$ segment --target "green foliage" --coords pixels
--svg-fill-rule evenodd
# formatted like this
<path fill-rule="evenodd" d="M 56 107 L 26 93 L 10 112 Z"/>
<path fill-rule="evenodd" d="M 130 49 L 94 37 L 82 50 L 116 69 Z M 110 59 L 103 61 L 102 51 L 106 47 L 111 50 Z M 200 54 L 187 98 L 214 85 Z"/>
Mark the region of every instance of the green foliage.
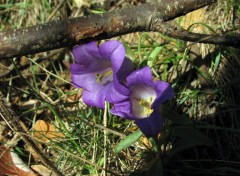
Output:
<path fill-rule="evenodd" d="M 238 65 L 240 52 L 233 49 L 222 47 L 215 48 L 210 45 L 201 45 L 201 52 L 203 56 L 211 52 L 211 57 L 203 59 L 214 82 L 214 86 L 203 88 L 196 74 L 206 77 L 204 72 L 191 61 L 189 50 L 193 44 L 176 40 L 158 33 L 142 33 L 137 35 L 118 37 L 124 43 L 127 55 L 135 64 L 137 69 L 147 65 L 151 67 L 154 76 L 158 79 L 170 82 L 174 88 L 176 97 L 163 105 L 161 110 L 165 121 L 165 127 L 158 139 L 145 139 L 139 130 L 136 131 L 134 122 L 114 116 L 109 112 L 110 104 L 107 110 L 107 126 L 103 125 L 104 110 L 87 107 L 81 102 L 81 90 L 73 89 L 69 73 L 69 65 L 72 61 L 72 57 L 68 50 L 61 50 L 57 52 L 48 52 L 13 60 L 14 69 L 9 76 L 1 80 L 1 87 L 6 93 L 6 97 L 21 113 L 20 118 L 27 123 L 30 130 L 38 118 L 52 122 L 58 130 L 64 134 L 65 138 L 51 140 L 42 146 L 52 160 L 65 174 L 95 175 L 103 173 L 105 163 L 108 167 L 104 170 L 111 175 L 123 174 L 138 175 L 204 175 L 240 175 L 239 162 L 240 158 L 239 145 L 240 124 L 238 116 L 239 112 L 239 70 Z M 6 30 L 46 22 L 48 18 L 60 1 L 20 1 L 10 0 L 0 5 L 1 17 L 1 25 L 0 30 Z M 202 33 L 220 33 L 236 31 L 236 21 L 231 16 L 234 12 L 236 16 L 240 14 L 240 4 L 235 0 L 222 0 L 209 10 L 216 14 L 207 16 L 211 21 L 207 23 L 195 22 L 188 28 L 191 30 L 198 25 L 202 25 L 207 30 Z M 90 13 L 102 13 L 106 10 L 93 9 L 90 3 L 78 9 L 73 1 L 68 1 L 65 7 L 58 9 L 55 17 L 65 18 L 61 13 L 67 9 L 73 12 L 72 16 L 79 16 L 83 14 L 81 10 L 87 7 Z M 15 149 L 24 156 L 27 156 L 23 145 L 19 142 Z"/>
<path fill-rule="evenodd" d="M 130 146 L 134 143 L 142 136 L 142 132 L 139 130 L 136 131 L 127 136 L 118 143 L 115 148 L 115 152 L 118 153 L 122 150 L 125 149 Z"/>

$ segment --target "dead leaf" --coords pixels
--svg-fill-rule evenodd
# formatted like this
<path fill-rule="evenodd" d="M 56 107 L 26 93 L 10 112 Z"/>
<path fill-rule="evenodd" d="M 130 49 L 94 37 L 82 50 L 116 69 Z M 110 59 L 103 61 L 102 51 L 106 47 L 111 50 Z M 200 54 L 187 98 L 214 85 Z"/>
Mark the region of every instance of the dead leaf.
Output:
<path fill-rule="evenodd" d="M 37 176 L 21 159 L 18 155 L 9 148 L 3 147 L 5 146 L 0 146 L 0 174 L 9 175 L 26 176 Z"/>
<path fill-rule="evenodd" d="M 198 22 L 204 23 L 205 19 L 204 15 L 205 13 L 204 7 L 200 9 L 196 10 L 190 13 L 189 13 L 182 18 L 180 26 L 181 25 L 184 29 L 188 29 L 189 26 L 195 23 L 200 23 Z M 201 33 L 203 32 L 205 27 L 202 25 L 195 25 L 192 29 L 191 31 L 195 32 L 199 32 Z"/>
<path fill-rule="evenodd" d="M 5 121 L 0 121 L 0 141 L 1 143 L 5 143 L 6 141 L 5 135 L 4 134 L 7 129 L 7 123 L 6 125 Z"/>
<path fill-rule="evenodd" d="M 142 137 L 141 136 L 139 140 L 142 142 L 139 143 L 139 147 L 144 148 L 142 149 L 147 149 L 152 147 L 152 146 L 149 140 L 147 140 L 149 139 L 143 136 Z"/>
<path fill-rule="evenodd" d="M 32 165 L 31 168 L 37 172 L 42 174 L 40 175 L 47 176 L 54 176 L 56 175 L 49 170 L 49 169 L 42 165 Z"/>
<path fill-rule="evenodd" d="M 74 2 L 77 7 L 77 8 L 81 8 L 83 6 L 90 6 L 89 2 L 85 0 L 75 0 L 72 2 Z"/>
<path fill-rule="evenodd" d="M 58 138 L 63 138 L 65 137 L 63 133 L 57 131 L 57 130 L 54 125 L 50 123 L 43 120 L 37 120 L 36 123 L 35 123 L 33 128 L 34 132 L 34 137 L 35 137 L 41 141 L 42 141 L 44 142 L 49 141 L 49 139 L 53 139 L 51 140 Z"/>
<path fill-rule="evenodd" d="M 39 154 L 35 152 L 32 148 L 33 147 L 31 147 L 28 145 L 26 145 L 25 148 L 31 155 L 35 160 L 36 161 L 37 161 L 41 158 L 39 158 Z M 42 145 L 39 143 L 37 144 L 40 150 L 42 150 Z"/>

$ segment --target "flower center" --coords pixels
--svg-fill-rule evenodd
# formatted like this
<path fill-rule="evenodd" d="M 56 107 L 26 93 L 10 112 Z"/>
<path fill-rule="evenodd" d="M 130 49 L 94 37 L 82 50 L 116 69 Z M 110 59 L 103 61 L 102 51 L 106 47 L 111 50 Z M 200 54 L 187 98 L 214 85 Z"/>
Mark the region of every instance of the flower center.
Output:
<path fill-rule="evenodd" d="M 113 81 L 113 74 L 112 69 L 108 68 L 110 69 L 106 69 L 104 72 L 100 73 L 96 73 L 96 79 L 97 83 L 104 85 L 108 84 L 108 83 Z"/>
<path fill-rule="evenodd" d="M 142 99 L 138 100 L 140 106 L 142 106 L 143 110 L 143 114 L 144 114 L 148 117 L 149 117 L 153 110 L 151 109 L 151 105 L 153 101 L 152 102 L 153 97 L 150 97 L 149 100 L 146 100 Z"/>
<path fill-rule="evenodd" d="M 132 93 L 130 97 L 130 98 L 132 105 L 132 109 L 134 116 L 140 118 L 144 118 L 149 117 L 153 110 L 151 107 L 151 105 L 157 96 L 156 92 L 155 92 L 154 88 L 148 86 L 140 85 L 141 86 L 136 86 L 132 88 Z"/>

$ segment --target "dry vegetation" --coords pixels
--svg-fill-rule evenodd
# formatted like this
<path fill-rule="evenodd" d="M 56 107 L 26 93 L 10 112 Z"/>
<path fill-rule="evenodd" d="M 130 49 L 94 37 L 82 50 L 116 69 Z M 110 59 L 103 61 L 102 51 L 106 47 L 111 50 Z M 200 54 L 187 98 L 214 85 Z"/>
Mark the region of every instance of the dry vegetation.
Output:
<path fill-rule="evenodd" d="M 81 91 L 74 88 L 71 84 L 69 66 L 73 61 L 70 48 L 61 49 L 53 51 L 15 58 L 10 61 L 0 60 L 0 90 L 16 112 L 20 114 L 20 119 L 26 124 L 29 131 L 28 135 L 38 142 L 40 148 L 49 159 L 65 175 L 154 175 L 153 173 L 160 175 L 240 175 L 240 141 L 239 137 L 240 129 L 239 111 L 240 103 L 240 71 L 239 51 L 233 48 L 185 42 L 169 38 L 158 33 L 134 33 L 116 38 L 125 43 L 137 66 L 141 67 L 147 64 L 151 66 L 154 76 L 159 79 L 170 82 L 176 93 L 176 97 L 165 105 L 166 127 L 156 142 L 149 140 L 143 136 L 129 147 L 118 153 L 114 153 L 115 146 L 126 136 L 137 130 L 133 122 L 112 115 L 108 112 L 109 106 L 105 111 L 85 106 L 81 101 Z M 16 28 L 24 27 L 49 21 L 86 15 L 119 9 L 145 2 L 143 0 L 113 1 L 81 0 L 66 1 L 56 0 L 44 0 L 40 1 L 26 0 L 3 0 L 0 4 L 0 31 Z M 184 17 L 176 19 L 174 23 L 192 31 L 211 34 L 217 33 L 238 32 L 240 17 L 240 3 L 236 0 L 219 0 L 219 2 L 210 7 L 201 9 Z M 1 118 L 0 133 L 0 144 L 13 148 L 23 160 L 31 166 L 40 164 L 39 159 L 8 125 L 5 121 Z M 103 121 L 103 115 L 107 121 L 106 125 Z M 153 58 L 149 57 L 153 53 Z"/>

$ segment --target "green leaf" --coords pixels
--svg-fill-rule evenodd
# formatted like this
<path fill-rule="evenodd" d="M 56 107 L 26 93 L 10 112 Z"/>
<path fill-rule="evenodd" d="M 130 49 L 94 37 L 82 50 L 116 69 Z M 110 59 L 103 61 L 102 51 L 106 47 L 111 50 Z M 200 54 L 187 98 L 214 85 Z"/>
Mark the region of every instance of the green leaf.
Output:
<path fill-rule="evenodd" d="M 151 143 L 153 151 L 157 153 L 158 151 L 158 146 L 155 139 L 151 137 L 149 139 L 150 144 Z"/>
<path fill-rule="evenodd" d="M 135 55 L 131 48 L 130 48 L 128 44 L 124 44 L 124 47 L 126 52 L 126 56 L 133 61 L 137 60 L 136 59 Z"/>
<path fill-rule="evenodd" d="M 168 65 L 166 64 L 164 64 L 164 72 L 162 73 L 161 80 L 166 81 L 167 77 L 168 69 Z"/>
<path fill-rule="evenodd" d="M 127 136 L 118 143 L 115 148 L 115 153 L 117 153 L 124 149 L 125 149 L 130 146 L 135 142 L 141 137 L 142 133 L 140 130 L 138 130 L 136 131 L 131 134 Z"/>
<path fill-rule="evenodd" d="M 151 53 L 150 52 L 149 59 L 151 60 L 155 60 L 157 56 L 159 53 L 163 48 L 162 46 L 158 47 L 155 47 Z"/>
<path fill-rule="evenodd" d="M 220 50 L 216 57 L 215 62 L 215 69 L 216 71 L 219 67 L 221 58 L 221 52 Z"/>
<path fill-rule="evenodd" d="M 151 53 L 150 54 L 148 60 L 148 66 L 151 67 L 153 66 L 153 63 L 156 59 L 159 53 L 163 48 L 162 46 L 160 47 L 155 47 Z"/>
<path fill-rule="evenodd" d="M 210 77 L 208 72 L 205 72 L 200 69 L 200 68 L 195 66 L 195 68 L 198 74 L 200 74 L 204 79 L 210 83 L 212 82 L 211 77 Z"/>

